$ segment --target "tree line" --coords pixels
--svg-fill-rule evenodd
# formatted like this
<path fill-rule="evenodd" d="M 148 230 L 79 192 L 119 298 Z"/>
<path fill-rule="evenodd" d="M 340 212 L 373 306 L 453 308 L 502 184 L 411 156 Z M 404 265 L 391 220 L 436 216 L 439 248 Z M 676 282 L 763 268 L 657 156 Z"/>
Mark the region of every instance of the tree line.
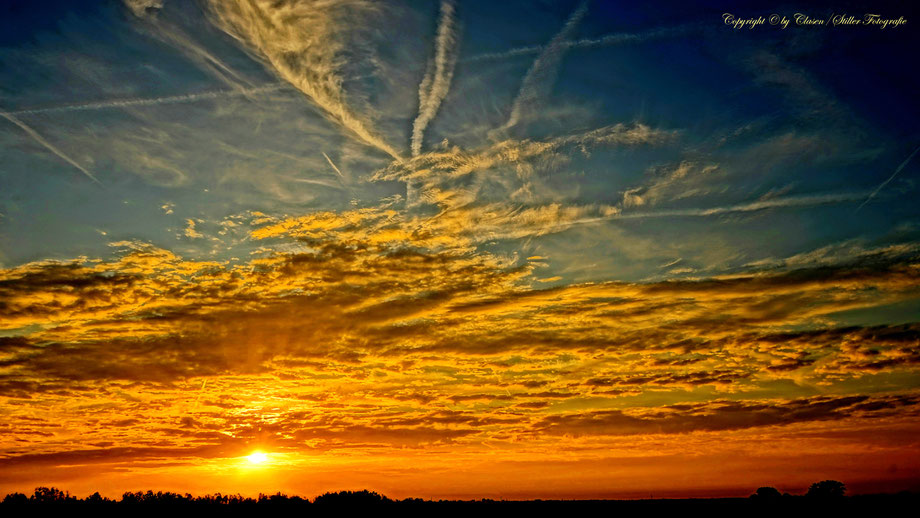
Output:
<path fill-rule="evenodd" d="M 524 503 L 485 499 L 466 501 L 440 500 L 436 501 L 413 498 L 394 500 L 376 492 L 367 490 L 330 492 L 317 496 L 312 500 L 299 496 L 290 496 L 280 492 L 273 494 L 260 494 L 256 497 L 245 497 L 239 494 L 226 495 L 219 493 L 197 496 L 166 491 L 124 492 L 119 500 L 102 496 L 98 491 L 82 499 L 58 488 L 42 486 L 35 489 L 31 496 L 19 492 L 7 494 L 1 502 L 5 506 L 40 504 L 83 504 L 116 505 L 173 504 L 245 506 L 254 505 L 364 505 L 377 504 L 488 503 Z M 794 501 L 826 502 L 860 497 L 846 497 L 846 487 L 841 481 L 825 480 L 812 484 L 805 495 L 793 495 L 783 493 L 772 487 L 760 487 L 747 499 L 699 499 L 713 501 L 731 501 L 744 500 L 761 503 L 776 503 Z M 560 500 L 532 500 L 526 502 L 543 504 L 565 502 Z M 679 499 L 658 499 L 662 501 L 683 501 Z M 916 494 L 905 494 L 915 499 Z"/>

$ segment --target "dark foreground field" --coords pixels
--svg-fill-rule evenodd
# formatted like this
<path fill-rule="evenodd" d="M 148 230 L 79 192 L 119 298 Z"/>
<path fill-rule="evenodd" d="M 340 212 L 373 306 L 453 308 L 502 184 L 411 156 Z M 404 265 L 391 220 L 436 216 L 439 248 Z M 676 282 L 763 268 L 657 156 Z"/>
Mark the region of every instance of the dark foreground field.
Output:
<path fill-rule="evenodd" d="M 749 498 L 608 500 L 470 500 L 464 501 L 409 499 L 394 500 L 370 491 L 326 493 L 311 499 L 281 494 L 261 495 L 256 498 L 219 494 L 200 496 L 154 491 L 126 493 L 118 500 L 107 499 L 97 494 L 80 499 L 54 488 L 39 488 L 30 496 L 19 493 L 7 495 L 0 504 L 0 516 L 18 512 L 32 515 L 33 511 L 54 510 L 63 513 L 70 511 L 87 511 L 94 515 L 128 516 L 153 512 L 175 516 L 196 515 L 213 511 L 246 514 L 278 513 L 302 515 L 332 513 L 338 509 L 361 507 L 378 514 L 429 515 L 436 513 L 468 513 L 491 516 L 538 512 L 575 513 L 579 516 L 624 516 L 663 515 L 667 513 L 684 513 L 725 516 L 768 516 L 801 515 L 819 516 L 860 514 L 874 517 L 882 512 L 915 509 L 920 502 L 920 492 L 845 496 L 839 494 L 798 496 L 778 493 L 770 488 L 762 488 Z"/>

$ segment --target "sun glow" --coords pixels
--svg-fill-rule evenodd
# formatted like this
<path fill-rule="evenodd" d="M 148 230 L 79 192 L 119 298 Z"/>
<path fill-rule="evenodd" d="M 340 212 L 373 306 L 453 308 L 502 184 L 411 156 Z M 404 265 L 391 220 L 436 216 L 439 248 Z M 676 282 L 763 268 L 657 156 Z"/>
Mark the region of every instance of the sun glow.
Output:
<path fill-rule="evenodd" d="M 268 455 L 262 452 L 256 451 L 246 457 L 250 464 L 256 464 L 256 465 L 265 463 L 268 459 Z"/>

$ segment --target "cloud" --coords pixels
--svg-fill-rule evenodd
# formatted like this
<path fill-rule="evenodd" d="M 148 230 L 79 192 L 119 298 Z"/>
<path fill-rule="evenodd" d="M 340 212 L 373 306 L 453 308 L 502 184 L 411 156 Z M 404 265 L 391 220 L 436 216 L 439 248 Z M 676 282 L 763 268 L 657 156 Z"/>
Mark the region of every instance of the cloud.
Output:
<path fill-rule="evenodd" d="M 794 57 L 789 55 L 796 53 L 795 46 L 789 46 L 784 50 L 769 50 L 762 48 L 754 48 L 747 57 L 739 59 L 753 75 L 756 82 L 766 86 L 778 88 L 795 108 L 801 121 L 807 123 L 812 123 L 824 129 L 835 128 L 845 134 L 858 135 L 854 128 L 866 127 L 866 123 L 858 119 L 846 104 L 836 97 L 833 91 L 823 85 L 817 77 L 805 67 L 796 65 Z"/>
<path fill-rule="evenodd" d="M 564 53 L 569 47 L 565 44 L 587 11 L 588 7 L 588 1 L 584 0 L 570 16 L 562 28 L 541 51 L 527 72 L 523 80 L 517 96 L 514 100 L 509 118 L 502 129 L 508 129 L 518 124 L 527 111 L 534 109 L 535 103 L 547 95 L 558 72 Z"/>
<path fill-rule="evenodd" d="M 703 431 L 718 431 L 784 425 L 813 421 L 840 420 L 855 416 L 889 415 L 899 411 L 916 414 L 916 406 L 920 401 L 914 396 L 857 396 L 835 397 L 824 396 L 784 401 L 716 401 L 700 404 L 666 406 L 652 411 L 609 411 L 547 416 L 537 427 L 546 433 L 557 435 L 626 435 L 649 434 L 676 434 Z"/>
<path fill-rule="evenodd" d="M 425 129 L 436 114 L 441 103 L 448 93 L 458 53 L 457 47 L 458 33 L 457 23 L 454 16 L 454 4 L 448 0 L 444 0 L 441 4 L 441 10 L 435 42 L 435 54 L 419 87 L 419 112 L 413 124 L 411 142 L 412 155 L 417 156 L 421 151 Z"/>
<path fill-rule="evenodd" d="M 451 194 L 445 193 L 443 197 L 428 200 L 447 207 L 435 217 L 415 216 L 391 210 L 360 209 L 339 213 L 319 212 L 306 216 L 283 219 L 254 230 L 251 235 L 257 239 L 274 238 L 285 235 L 294 236 L 308 243 L 323 242 L 332 238 L 347 246 L 399 247 L 404 246 L 423 247 L 441 251 L 470 252 L 477 244 L 499 239 L 517 239 L 560 232 L 588 220 L 597 220 L 608 217 L 616 209 L 601 205 L 569 206 L 557 203 L 534 206 L 517 206 L 506 203 L 481 204 L 473 206 L 461 206 Z"/>
<path fill-rule="evenodd" d="M 179 24 L 162 17 L 158 16 L 163 3 L 156 0 L 124 0 L 126 5 L 137 18 L 136 28 L 178 49 L 210 75 L 234 89 L 243 92 L 253 87 L 249 80 L 235 70 L 216 54 L 204 46 Z"/>
<path fill-rule="evenodd" d="M 541 140 L 525 140 L 506 139 L 479 150 L 463 150 L 458 147 L 431 151 L 400 163 L 395 163 L 377 171 L 369 178 L 373 181 L 405 181 L 408 186 L 407 196 L 409 205 L 424 203 L 455 207 L 464 205 L 483 198 L 479 190 L 471 190 L 467 184 L 457 189 L 456 184 L 464 184 L 473 173 L 488 173 L 488 179 L 495 183 L 505 174 L 511 174 L 516 189 L 526 191 L 527 183 L 532 181 L 533 164 L 541 160 L 548 162 L 561 159 L 562 152 L 578 150 L 585 154 L 594 148 L 660 145 L 673 141 L 678 133 L 674 131 L 657 129 L 641 124 L 616 124 L 578 133 Z"/>
<path fill-rule="evenodd" d="M 708 190 L 705 183 L 710 177 L 718 172 L 719 166 L 715 164 L 703 165 L 688 161 L 683 161 L 675 166 L 659 168 L 653 172 L 653 176 L 646 184 L 625 191 L 620 205 L 625 209 L 644 206 L 652 206 L 664 201 L 672 201 L 706 194 Z"/>
<path fill-rule="evenodd" d="M 359 10 L 371 8 L 363 2 L 311 2 L 296 4 L 279 4 L 262 0 L 253 1 L 245 0 L 222 1 L 214 0 L 210 4 L 218 26 L 266 60 L 280 77 L 295 87 L 321 108 L 328 118 L 336 122 L 363 142 L 384 152 L 397 160 L 401 159 L 400 153 L 375 132 L 367 121 L 347 105 L 340 72 L 342 61 L 340 54 L 343 46 L 339 17 L 348 16 L 340 11 L 344 7 Z"/>
<path fill-rule="evenodd" d="M 557 45 L 564 49 L 579 49 L 603 47 L 633 43 L 640 43 L 652 40 L 683 36 L 701 28 L 699 25 L 687 25 L 665 27 L 637 33 L 614 33 L 595 38 L 589 38 L 571 41 L 562 41 Z M 548 47 L 541 45 L 519 47 L 500 52 L 484 53 L 468 57 L 462 60 L 465 63 L 484 61 L 502 60 L 526 55 L 541 54 Z"/>
<path fill-rule="evenodd" d="M 273 358 L 329 358 L 344 362 L 373 357 L 385 363 L 416 355 L 482 355 L 608 352 L 613 355 L 639 352 L 646 356 L 636 365 L 625 364 L 609 372 L 596 366 L 581 375 L 610 385 L 660 385 L 737 384 L 751 379 L 758 366 L 780 372 L 793 362 L 803 369 L 824 358 L 812 375 L 823 377 L 866 368 L 864 372 L 912 366 L 916 354 L 889 340 L 897 333 L 855 329 L 843 332 L 849 342 L 861 339 L 877 353 L 861 363 L 828 347 L 827 335 L 811 333 L 785 338 L 793 349 L 780 355 L 768 349 L 778 327 L 825 327 L 833 313 L 915 299 L 920 292 L 917 269 L 902 259 L 873 266 L 837 266 L 669 282 L 581 284 L 544 289 L 529 289 L 531 266 L 518 266 L 497 256 L 452 249 L 422 252 L 354 231 L 352 239 L 339 239 L 343 222 L 326 217 L 286 228 L 305 242 L 312 252 L 272 255 L 235 266 L 185 260 L 165 250 L 126 242 L 128 253 L 115 262 L 79 263 L 35 263 L 4 271 L 0 281 L 5 329 L 42 328 L 24 333 L 30 339 L 12 347 L 6 366 L 56 379 L 87 380 L 97 378 L 172 380 L 190 375 L 270 372 Z M 705 355 L 692 362 L 673 362 L 672 353 Z M 361 213 L 348 225 L 363 225 Z M 48 345 L 34 350 L 33 339 Z"/>
<path fill-rule="evenodd" d="M 194 239 L 202 238 L 205 236 L 195 229 L 196 223 L 193 219 L 186 219 L 186 227 L 183 233 L 187 238 Z"/>
<path fill-rule="evenodd" d="M 853 202 L 864 198 L 865 193 L 855 192 L 842 192 L 840 193 L 826 193 L 763 199 L 750 202 L 731 205 L 702 208 L 674 209 L 664 209 L 655 211 L 641 212 L 617 213 L 615 217 L 626 219 L 671 217 L 702 217 L 735 213 L 755 212 L 775 208 L 806 207 Z M 629 190 L 623 199 L 630 199 Z M 632 205 L 642 205 L 633 200 Z"/>
<path fill-rule="evenodd" d="M 141 18 L 154 15 L 157 12 L 162 8 L 164 3 L 163 0 L 124 0 L 124 4 L 128 7 L 135 16 Z"/>
<path fill-rule="evenodd" d="M 619 209 L 608 205 L 596 204 L 580 206 L 557 202 L 510 203 L 506 201 L 487 201 L 485 187 L 480 178 L 488 178 L 492 187 L 502 178 L 510 192 L 534 181 L 530 171 L 532 164 L 544 160 L 552 160 L 563 151 L 580 150 L 586 153 L 597 147 L 655 145 L 673 140 L 674 132 L 653 129 L 643 125 L 616 125 L 541 141 L 507 140 L 477 151 L 464 151 L 458 148 L 429 152 L 401 163 L 394 163 L 375 172 L 370 179 L 375 182 L 399 181 L 408 183 L 408 210 L 395 208 L 387 204 L 344 211 L 319 211 L 303 216 L 265 219 L 260 227 L 252 231 L 252 237 L 259 240 L 288 236 L 311 242 L 333 241 L 347 245 L 386 247 L 413 246 L 442 251 L 469 252 L 475 245 L 495 239 L 517 239 L 559 232 L 586 221 L 612 217 Z M 425 206 L 437 207 L 435 216 L 424 210 Z"/>
<path fill-rule="evenodd" d="M 896 244 L 879 247 L 868 247 L 864 240 L 854 239 L 828 245 L 814 250 L 797 254 L 781 259 L 769 258 L 749 263 L 744 266 L 756 269 L 788 270 L 808 268 L 833 267 L 843 264 L 858 265 L 865 267 L 902 261 L 908 261 L 920 251 L 920 245 L 910 243 Z"/>
<path fill-rule="evenodd" d="M 257 444 L 285 456 L 334 452 L 428 452 L 445 448 L 475 451 L 485 443 L 506 447 L 603 449 L 609 439 L 751 430 L 771 436 L 826 422 L 850 426 L 915 419 L 917 394 L 908 387 L 892 387 L 886 379 L 913 375 L 920 364 L 918 325 L 837 328 L 830 316 L 843 309 L 875 306 L 920 298 L 920 282 L 915 255 L 885 255 L 873 264 L 825 264 L 681 281 L 584 283 L 539 289 L 530 264 L 474 249 L 443 248 L 434 238 L 390 239 L 377 234 L 396 231 L 405 220 L 390 207 L 280 219 L 253 213 L 247 225 L 266 247 L 245 262 L 194 261 L 138 241 L 115 243 L 121 254 L 109 260 L 42 261 L 0 271 L 0 307 L 5 337 L 0 339 L 0 394 L 7 408 L 2 446 L 12 453 L 0 462 L 4 469 L 80 465 L 144 467 L 175 463 L 225 462 Z M 302 245 L 297 253 L 277 251 L 293 241 Z"/>

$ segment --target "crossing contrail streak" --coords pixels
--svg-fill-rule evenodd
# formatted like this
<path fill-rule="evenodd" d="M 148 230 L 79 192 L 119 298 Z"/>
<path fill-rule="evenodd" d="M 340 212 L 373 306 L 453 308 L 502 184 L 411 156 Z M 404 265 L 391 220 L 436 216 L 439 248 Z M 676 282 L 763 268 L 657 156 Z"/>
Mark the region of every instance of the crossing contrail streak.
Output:
<path fill-rule="evenodd" d="M 143 98 L 112 100 L 37 108 L 16 110 L 6 113 L 16 116 L 79 111 L 148 106 L 189 102 L 233 96 L 248 95 L 274 91 L 290 87 L 285 83 L 280 82 L 249 89 L 235 90 L 221 90 L 181 95 L 151 98 Z"/>
<path fill-rule="evenodd" d="M 736 213 L 745 213 L 756 212 L 769 209 L 796 208 L 802 208 L 851 202 L 861 199 L 865 196 L 865 192 L 855 192 L 853 193 L 832 193 L 760 200 L 732 205 L 703 208 L 669 209 L 647 212 L 614 212 L 606 215 L 584 218 L 571 221 L 571 225 L 592 223 L 617 220 L 632 219 L 699 217 L 717 216 Z"/>
<path fill-rule="evenodd" d="M 322 154 L 325 158 L 334 171 L 338 174 L 343 181 L 346 180 L 344 176 L 337 166 L 335 165 L 331 159 L 325 152 L 321 152 Z"/>
<path fill-rule="evenodd" d="M 79 170 L 96 183 L 101 186 L 102 185 L 94 175 L 63 152 L 49 142 L 29 126 L 21 121 L 13 115 L 9 113 L 0 112 L 0 115 L 19 127 L 37 142 L 57 156 Z"/>
<path fill-rule="evenodd" d="M 854 213 L 857 212 L 870 201 L 889 183 L 900 173 L 917 153 L 920 149 L 919 145 L 899 166 L 892 175 L 876 188 L 859 206 Z"/>

